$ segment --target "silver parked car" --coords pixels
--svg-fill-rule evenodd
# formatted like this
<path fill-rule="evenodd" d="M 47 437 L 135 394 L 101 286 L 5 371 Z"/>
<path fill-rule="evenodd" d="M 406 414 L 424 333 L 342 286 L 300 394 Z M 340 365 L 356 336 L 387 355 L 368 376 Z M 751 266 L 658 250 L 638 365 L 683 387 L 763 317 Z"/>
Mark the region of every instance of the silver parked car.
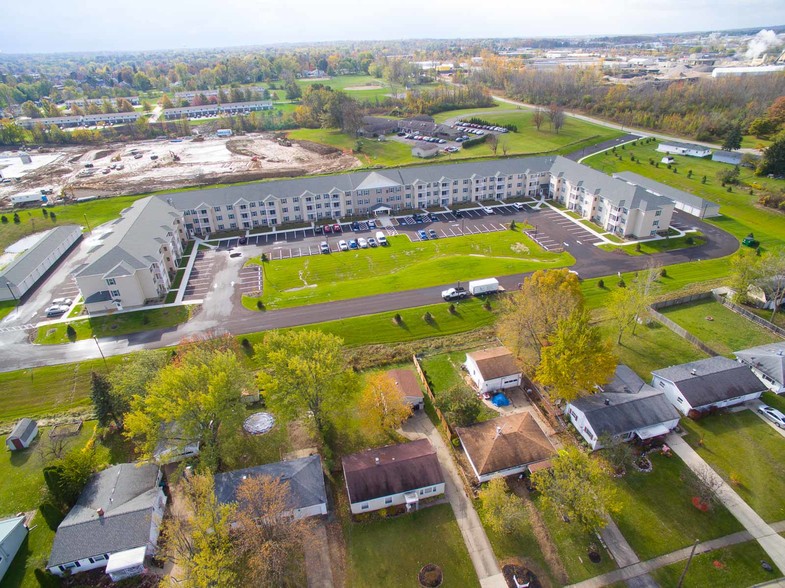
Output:
<path fill-rule="evenodd" d="M 762 405 L 758 408 L 758 412 L 771 421 L 780 428 L 785 428 L 785 416 L 782 412 L 767 405 Z"/>

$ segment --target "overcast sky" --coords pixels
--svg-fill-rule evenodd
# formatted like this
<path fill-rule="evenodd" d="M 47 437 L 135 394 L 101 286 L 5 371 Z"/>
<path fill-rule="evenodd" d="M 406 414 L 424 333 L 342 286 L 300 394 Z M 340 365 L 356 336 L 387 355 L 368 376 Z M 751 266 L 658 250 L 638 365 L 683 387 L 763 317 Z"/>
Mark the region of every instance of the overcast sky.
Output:
<path fill-rule="evenodd" d="M 8 0 L 0 11 L 0 51 L 7 53 L 221 47 L 289 42 L 430 38 L 470 38 L 636 34 L 771 26 L 785 23 L 785 1 L 781 0 L 368 0 L 134 0 L 115 1 L 95 0 Z"/>

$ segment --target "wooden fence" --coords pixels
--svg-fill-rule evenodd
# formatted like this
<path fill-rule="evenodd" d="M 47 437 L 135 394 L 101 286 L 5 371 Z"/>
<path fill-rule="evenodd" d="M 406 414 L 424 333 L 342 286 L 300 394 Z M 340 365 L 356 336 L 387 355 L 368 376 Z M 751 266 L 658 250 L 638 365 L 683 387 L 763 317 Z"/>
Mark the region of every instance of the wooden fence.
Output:
<path fill-rule="evenodd" d="M 728 300 L 726 296 L 723 296 L 716 292 L 713 292 L 715 300 L 732 311 L 744 317 L 774 333 L 782 337 L 785 337 L 785 329 L 778 326 L 748 310 Z"/>
<path fill-rule="evenodd" d="M 452 436 L 455 434 L 451 427 L 436 403 L 435 397 L 428 382 L 424 372 L 421 367 L 417 355 L 412 355 L 413 361 L 420 380 L 424 388 L 434 412 L 440 424 L 439 428 L 440 432 L 448 444 L 451 444 Z"/>

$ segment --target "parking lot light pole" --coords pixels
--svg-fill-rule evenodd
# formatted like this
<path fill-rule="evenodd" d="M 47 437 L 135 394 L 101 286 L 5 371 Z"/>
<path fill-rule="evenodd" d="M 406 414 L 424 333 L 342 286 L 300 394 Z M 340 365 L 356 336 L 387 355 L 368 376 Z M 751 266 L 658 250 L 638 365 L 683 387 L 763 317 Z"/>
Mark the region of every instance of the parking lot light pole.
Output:
<path fill-rule="evenodd" d="M 103 353 L 97 338 L 94 334 L 92 337 L 95 342 L 103 361 L 105 368 L 106 371 L 108 371 L 108 368 L 106 359 Z"/>

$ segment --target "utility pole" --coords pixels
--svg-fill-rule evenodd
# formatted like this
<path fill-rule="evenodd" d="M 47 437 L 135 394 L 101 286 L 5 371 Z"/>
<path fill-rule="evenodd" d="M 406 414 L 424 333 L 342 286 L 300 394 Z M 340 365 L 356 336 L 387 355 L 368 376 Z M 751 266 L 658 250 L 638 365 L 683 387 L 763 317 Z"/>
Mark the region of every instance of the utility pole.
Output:
<path fill-rule="evenodd" d="M 688 570 L 696 549 L 699 543 L 699 539 L 696 539 L 694 543 L 688 559 L 684 569 L 679 579 L 677 586 L 677 588 L 682 588 L 684 579 Z"/>
<path fill-rule="evenodd" d="M 89 232 L 91 232 L 91 228 L 89 222 L 87 218 L 86 213 L 83 214 L 83 215 Z"/>
<path fill-rule="evenodd" d="M 108 368 L 107 364 L 106 359 L 103 353 L 97 338 L 94 334 L 92 337 L 95 342 L 103 361 L 105 368 L 105 369 L 108 373 Z"/>

